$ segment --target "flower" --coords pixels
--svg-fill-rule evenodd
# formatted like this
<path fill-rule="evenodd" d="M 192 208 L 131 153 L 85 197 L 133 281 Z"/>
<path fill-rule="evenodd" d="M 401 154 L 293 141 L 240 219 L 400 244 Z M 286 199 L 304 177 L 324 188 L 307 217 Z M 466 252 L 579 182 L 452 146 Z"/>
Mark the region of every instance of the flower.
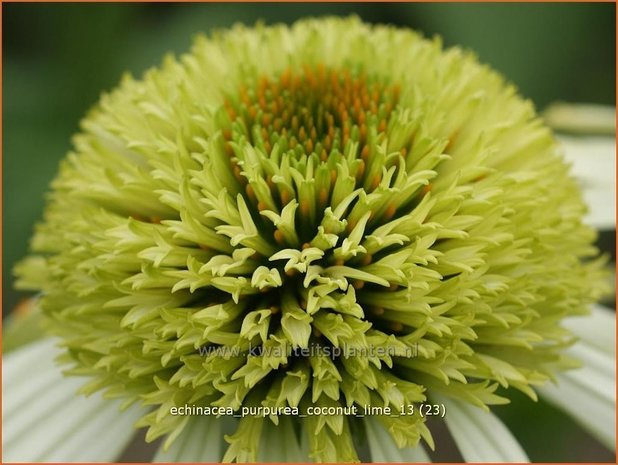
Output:
<path fill-rule="evenodd" d="M 544 384 L 553 378 L 568 386 L 574 364 L 566 349 L 576 341 L 575 334 L 562 324 L 568 317 L 581 316 L 606 290 L 603 262 L 592 244 L 596 233 L 581 221 L 586 207 L 551 132 L 504 79 L 459 49 L 446 50 L 408 30 L 366 25 L 355 19 L 302 20 L 291 27 L 239 27 L 197 40 L 191 52 L 177 61 L 170 58 L 139 81 L 127 77 L 88 114 L 53 186 L 44 218 L 32 240 L 32 254 L 17 267 L 18 286 L 41 293 L 37 303 L 49 333 L 59 339 L 67 374 L 89 378 L 81 393 L 104 392 L 92 402 L 70 396 L 82 380 L 42 369 L 54 351 L 48 339 L 25 347 L 4 363 L 10 379 L 29 382 L 34 363 L 46 376 L 7 398 L 18 422 L 7 427 L 5 451 L 13 459 L 65 461 L 91 435 L 107 431 L 109 442 L 120 448 L 135 421 L 147 429 L 147 441 L 166 436 L 161 459 L 198 461 L 357 461 L 360 445 L 354 432 L 365 431 L 374 461 L 426 459 L 422 443 L 435 447 L 421 405 L 441 411 L 466 460 L 526 460 L 525 454 L 487 406 L 506 403 L 513 388 L 535 399 L 540 388 L 561 402 Z M 54 385 L 48 410 L 64 401 L 76 415 L 65 417 L 67 407 L 48 413 L 68 425 L 44 437 L 23 435 L 28 416 L 18 409 L 39 389 Z M 594 373 L 601 355 L 583 344 L 570 349 Z M 342 408 L 390 407 L 394 413 L 363 417 L 344 414 Z M 196 417 L 176 414 L 207 409 L 213 415 Z M 80 432 L 58 443 L 65 431 Z M 114 403 L 125 408 L 121 421 Z M 596 431 L 606 436 L 606 420 Z"/>

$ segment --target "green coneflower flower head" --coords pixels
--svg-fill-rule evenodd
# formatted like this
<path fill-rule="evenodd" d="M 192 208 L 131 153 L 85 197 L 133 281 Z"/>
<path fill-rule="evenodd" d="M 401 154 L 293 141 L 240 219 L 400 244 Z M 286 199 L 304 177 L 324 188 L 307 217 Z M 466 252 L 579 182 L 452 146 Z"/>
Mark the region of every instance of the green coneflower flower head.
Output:
<path fill-rule="evenodd" d="M 402 407 L 451 398 L 484 407 L 507 402 L 512 388 L 536 398 L 535 389 L 572 363 L 561 353 L 575 338 L 559 324 L 565 316 L 583 314 L 604 288 L 592 230 L 581 223 L 585 208 L 550 131 L 537 119 L 532 105 L 499 75 L 459 48 L 443 50 L 439 40 L 428 41 L 412 31 L 364 24 L 356 18 L 303 20 L 290 27 L 239 27 L 197 39 L 190 53 L 147 72 L 141 81 L 128 76 L 89 113 L 53 185 L 45 215 L 32 242 L 33 253 L 17 269 L 20 287 L 41 291 L 40 303 L 51 331 L 62 339 L 69 373 L 91 377 L 83 392 L 102 390 L 108 395 L 151 406 L 138 425 L 148 427 L 148 440 L 166 435 L 168 446 L 183 432 L 189 417 L 169 414 L 172 408 L 189 405 L 239 411 L 243 408 L 298 409 L 297 416 L 248 415 L 236 420 L 224 460 L 256 461 L 269 430 L 284 421 L 287 435 L 302 436 L 314 461 L 355 461 L 365 422 L 350 415 L 302 415 L 310 407 L 390 406 L 397 414 Z M 399 448 L 416 446 L 421 440 L 433 447 L 431 434 L 417 408 L 408 415 L 381 415 L 376 419 Z"/>

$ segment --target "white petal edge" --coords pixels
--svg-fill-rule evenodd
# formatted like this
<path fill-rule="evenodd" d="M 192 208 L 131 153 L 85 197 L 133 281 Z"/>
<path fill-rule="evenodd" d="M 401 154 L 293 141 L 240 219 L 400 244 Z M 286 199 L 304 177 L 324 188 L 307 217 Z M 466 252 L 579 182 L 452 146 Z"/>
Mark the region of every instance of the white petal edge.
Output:
<path fill-rule="evenodd" d="M 464 402 L 433 394 L 432 400 L 445 405 L 445 423 L 466 462 L 529 462 L 527 455 L 505 425 L 493 413 L 488 412 Z"/>
<path fill-rule="evenodd" d="M 61 351 L 55 347 L 56 341 L 51 338 L 29 344 L 3 356 L 3 462 L 105 462 L 115 460 L 135 433 L 133 425 L 143 412 L 136 406 L 121 412 L 119 408 L 121 401 L 103 399 L 99 393 L 87 399 L 75 391 L 84 384 L 84 379 L 65 377 L 53 360 Z"/>
<path fill-rule="evenodd" d="M 574 319 L 565 325 L 582 339 L 566 352 L 583 363 L 583 367 L 558 374 L 556 384 L 547 385 L 537 389 L 544 399 L 566 412 L 610 449 L 616 450 L 616 388 L 615 353 L 615 312 L 600 306 L 594 306 L 592 316 L 587 318 L 581 318 L 576 324 Z"/>
<path fill-rule="evenodd" d="M 203 416 L 196 416 L 191 418 L 180 435 L 166 452 L 163 448 L 163 444 L 154 457 L 153 462 L 158 463 L 166 462 L 181 463 L 192 462 L 197 463 L 202 462 L 217 463 L 221 462 L 222 456 L 222 432 L 221 428 L 222 418 Z"/>
<path fill-rule="evenodd" d="M 364 421 L 372 462 L 391 463 L 431 463 L 429 457 L 421 445 L 414 448 L 408 448 L 400 449 L 386 429 L 382 426 L 376 418 L 370 417 L 365 417 Z"/>

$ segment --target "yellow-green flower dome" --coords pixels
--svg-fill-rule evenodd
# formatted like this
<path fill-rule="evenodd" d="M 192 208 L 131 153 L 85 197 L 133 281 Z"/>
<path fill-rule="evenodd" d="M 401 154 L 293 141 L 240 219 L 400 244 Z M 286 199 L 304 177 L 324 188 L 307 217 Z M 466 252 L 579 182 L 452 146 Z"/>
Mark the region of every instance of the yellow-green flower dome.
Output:
<path fill-rule="evenodd" d="M 480 406 L 507 402 L 512 387 L 535 397 L 534 389 L 567 364 L 560 351 L 574 339 L 559 323 L 567 315 L 582 314 L 603 290 L 592 230 L 581 223 L 584 207 L 551 133 L 503 78 L 460 49 L 443 50 L 438 40 L 429 41 L 408 30 L 362 24 L 358 19 L 303 20 L 290 27 L 236 27 L 196 41 L 190 53 L 147 72 L 141 81 L 127 77 L 89 113 L 53 185 L 45 215 L 32 242 L 32 255 L 17 268 L 21 287 L 42 291 L 41 304 L 50 329 L 62 338 L 72 373 L 91 377 L 85 392 L 104 390 L 109 396 L 141 401 L 154 408 L 139 423 L 149 427 L 148 440 L 168 434 L 168 443 L 181 434 L 189 417 L 169 414 L 172 408 L 186 406 L 219 407 L 238 413 L 242 407 L 299 408 L 290 426 L 305 437 L 315 461 L 355 461 L 361 422 L 355 416 L 302 415 L 310 407 L 389 406 L 394 410 L 432 400 L 432 395 L 463 399 Z M 277 415 L 246 415 L 229 437 L 225 460 L 255 461 L 264 424 L 281 420 Z M 431 434 L 417 408 L 411 415 L 384 415 L 379 418 L 399 447 L 416 445 L 422 437 L 432 447 Z"/>

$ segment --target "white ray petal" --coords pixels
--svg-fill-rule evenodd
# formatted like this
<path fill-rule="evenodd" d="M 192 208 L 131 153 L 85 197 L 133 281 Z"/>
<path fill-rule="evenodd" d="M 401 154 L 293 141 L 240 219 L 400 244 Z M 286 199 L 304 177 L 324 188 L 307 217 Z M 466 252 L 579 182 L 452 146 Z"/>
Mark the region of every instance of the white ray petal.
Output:
<path fill-rule="evenodd" d="M 55 345 L 57 341 L 53 339 L 44 339 L 26 345 L 4 355 L 3 360 L 3 375 L 7 374 L 13 377 L 21 376 L 30 374 L 33 367 L 37 366 L 37 363 L 43 363 L 46 357 L 41 357 L 41 353 L 52 352 L 54 356 L 58 355 L 58 350 Z"/>
<path fill-rule="evenodd" d="M 279 425 L 274 425 L 270 420 L 266 420 L 263 428 L 260 447 L 258 457 L 258 462 L 272 463 L 279 462 L 309 462 L 311 461 L 308 455 L 302 453 L 300 443 L 295 433 L 291 419 L 283 416 L 279 418 Z"/>
<path fill-rule="evenodd" d="M 95 415 L 85 420 L 72 434 L 46 453 L 43 461 L 50 462 L 91 462 L 116 460 L 131 440 L 135 431 L 133 425 L 145 412 L 138 407 L 133 406 L 125 411 L 119 412 L 120 402 L 104 400 L 100 403 L 102 408 L 97 411 Z"/>
<path fill-rule="evenodd" d="M 484 411 L 479 408 L 464 402 L 434 395 L 432 399 L 445 405 L 446 410 L 444 420 L 465 461 L 470 462 L 528 462 L 529 460 L 523 449 L 507 428 L 493 413 Z"/>
<path fill-rule="evenodd" d="M 610 355 L 614 356 L 616 352 L 615 340 L 616 338 L 616 313 L 612 310 L 600 305 L 591 305 L 591 316 L 585 316 L 571 317 L 564 320 L 564 326 L 571 331 L 585 343 L 602 351 Z"/>
<path fill-rule="evenodd" d="M 540 394 L 551 403 L 564 410 L 572 416 L 585 428 L 593 434 L 609 448 L 615 449 L 615 396 L 610 393 L 613 389 L 596 385 L 587 378 L 591 371 L 584 368 L 579 370 L 557 375 L 557 385 L 542 386 L 539 390 Z"/>
<path fill-rule="evenodd" d="M 580 360 L 584 366 L 557 375 L 557 383 L 541 387 L 538 392 L 549 402 L 564 410 L 608 447 L 615 450 L 615 436 L 616 430 L 615 417 L 616 405 L 615 338 L 615 313 L 600 306 L 595 306 L 591 317 L 574 319 L 565 325 L 581 338 L 579 342 L 567 350 L 568 354 Z"/>
<path fill-rule="evenodd" d="M 179 463 L 192 462 L 196 463 L 203 462 L 217 463 L 221 462 L 222 456 L 221 440 L 222 436 L 221 428 L 222 418 L 211 417 L 207 416 L 195 416 L 189 420 L 182 433 L 170 447 L 167 451 L 164 451 L 162 445 L 152 461 L 156 463 L 167 462 L 172 462 Z"/>
<path fill-rule="evenodd" d="M 123 412 L 118 411 L 121 402 L 104 399 L 98 394 L 89 398 L 76 394 L 77 389 L 84 384 L 84 379 L 64 377 L 52 359 L 61 352 L 55 346 L 55 340 L 45 340 L 35 342 L 8 354 L 3 357 L 3 460 L 13 462 L 41 462 L 110 461 L 116 458 L 134 434 L 133 424 L 142 413 L 138 407 L 133 407 Z"/>
<path fill-rule="evenodd" d="M 3 391 L 2 401 L 3 403 L 3 415 L 8 416 L 23 408 L 28 404 L 41 392 L 47 392 L 55 386 L 58 378 L 58 370 L 45 370 L 41 371 L 41 367 L 33 367 L 33 372 L 39 372 L 39 376 L 24 379 L 20 379 L 12 375 L 7 375 L 6 368 L 3 363 L 3 380 L 5 384 L 8 381 L 12 383 L 20 383 L 20 389 L 12 389 Z"/>
<path fill-rule="evenodd" d="M 365 417 L 364 422 L 371 455 L 372 462 L 393 463 L 429 463 L 431 461 L 422 446 L 418 446 L 414 448 L 408 448 L 400 449 L 386 429 L 382 426 L 376 418 L 370 417 Z"/>
<path fill-rule="evenodd" d="M 581 185 L 585 202 L 589 209 L 585 219 L 590 225 L 600 229 L 615 229 L 616 225 L 615 210 L 615 170 L 616 150 L 615 137 L 584 137 L 560 136 L 559 139 L 564 149 L 566 160 L 572 164 L 572 173 Z"/>

